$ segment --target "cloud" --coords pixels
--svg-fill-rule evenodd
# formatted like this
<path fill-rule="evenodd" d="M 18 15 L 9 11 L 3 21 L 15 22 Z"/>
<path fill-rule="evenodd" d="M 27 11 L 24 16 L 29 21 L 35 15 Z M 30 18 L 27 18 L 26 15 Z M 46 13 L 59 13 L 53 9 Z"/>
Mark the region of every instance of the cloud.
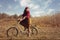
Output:
<path fill-rule="evenodd" d="M 40 8 L 40 6 L 32 3 L 29 5 L 27 5 L 31 8 L 29 9 L 36 10 Z"/>
<path fill-rule="evenodd" d="M 44 2 L 44 6 L 43 9 L 46 9 L 48 6 L 49 8 L 49 6 L 52 2 L 52 0 L 47 0 Z"/>
<path fill-rule="evenodd" d="M 60 3 L 57 4 L 60 6 Z"/>
<path fill-rule="evenodd" d="M 2 6 L 3 5 L 0 5 L 0 9 Z"/>
<path fill-rule="evenodd" d="M 48 14 L 54 13 L 55 10 L 53 9 L 49 9 L 47 13 Z"/>
<path fill-rule="evenodd" d="M 20 3 L 21 6 L 28 6 L 31 1 L 32 0 L 21 0 Z"/>
<path fill-rule="evenodd" d="M 12 9 L 12 6 L 10 5 L 8 5 L 8 9 Z"/>
<path fill-rule="evenodd" d="M 19 8 L 19 6 L 15 6 L 14 8 L 15 10 Z"/>
<path fill-rule="evenodd" d="M 39 9 L 40 6 L 36 4 L 33 3 L 32 0 L 21 0 L 20 2 L 20 6 L 24 7 L 28 6 L 29 8 L 33 10 L 38 9 Z"/>
<path fill-rule="evenodd" d="M 18 0 L 13 0 L 16 2 Z"/>
<path fill-rule="evenodd" d="M 32 11 L 33 15 L 31 16 L 36 17 L 48 15 L 51 15 L 55 13 L 55 9 L 47 9 L 47 11 L 41 10 L 37 10 L 33 12 Z"/>
<path fill-rule="evenodd" d="M 32 12 L 33 16 L 32 14 L 33 17 L 37 17 L 45 15 L 45 11 L 41 11 L 43 10 L 39 11 L 41 10 Z"/>
<path fill-rule="evenodd" d="M 33 3 L 32 4 L 32 0 L 21 0 L 20 3 L 21 6 L 24 7 L 28 6 L 29 7 L 32 9 L 34 9 L 34 10 L 39 8 L 39 5 L 37 5 Z"/>
<path fill-rule="evenodd" d="M 40 0 L 41 4 L 43 3 L 43 6 L 41 6 L 40 4 L 37 4 L 37 2 L 36 1 L 39 1 L 39 0 L 37 0 L 35 1 L 35 0 L 32 1 L 32 0 L 22 0 L 20 1 L 20 6 L 25 7 L 27 6 L 30 7 L 31 10 L 33 10 L 31 13 L 34 13 L 32 14 L 33 18 L 34 16 L 42 16 L 43 15 L 49 14 L 54 11 L 54 9 L 50 9 L 48 8 L 48 11 L 47 12 L 45 12 L 47 7 L 49 7 L 50 4 L 52 3 L 52 0 Z M 34 2 L 36 2 L 35 4 Z M 45 1 L 43 2 L 43 1 Z M 45 10 L 44 10 L 45 9 Z"/>
<path fill-rule="evenodd" d="M 31 10 L 35 10 L 39 9 L 39 5 L 37 5 L 33 3 L 32 4 L 32 0 L 21 0 L 20 3 L 21 6 L 24 7 L 28 6 Z M 36 11 L 32 12 L 33 13 L 32 15 L 33 17 L 36 16 L 40 16 L 38 14 L 40 13 L 38 11 L 34 12 Z"/>

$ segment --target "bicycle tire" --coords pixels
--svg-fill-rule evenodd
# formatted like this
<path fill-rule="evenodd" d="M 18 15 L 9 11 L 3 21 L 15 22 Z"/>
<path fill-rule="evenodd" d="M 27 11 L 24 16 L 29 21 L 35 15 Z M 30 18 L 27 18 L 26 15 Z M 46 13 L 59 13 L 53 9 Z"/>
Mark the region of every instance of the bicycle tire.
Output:
<path fill-rule="evenodd" d="M 36 29 L 34 25 L 33 27 L 31 24 L 31 30 L 30 28 L 31 32 L 32 35 L 37 35 L 38 33 L 37 27 Z"/>
<path fill-rule="evenodd" d="M 16 34 L 14 36 L 17 36 L 18 35 L 18 31 L 16 27 L 12 27 L 7 30 L 7 37 L 11 36 L 9 35 L 9 32 L 11 29 L 16 29 L 14 31 L 16 31 Z M 13 31 L 13 30 L 12 30 Z"/>

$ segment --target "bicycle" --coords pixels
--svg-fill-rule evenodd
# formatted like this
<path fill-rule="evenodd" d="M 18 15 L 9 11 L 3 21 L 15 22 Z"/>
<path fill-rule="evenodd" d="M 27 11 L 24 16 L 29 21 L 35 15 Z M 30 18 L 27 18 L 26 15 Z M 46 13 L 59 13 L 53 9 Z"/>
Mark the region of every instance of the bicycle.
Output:
<path fill-rule="evenodd" d="M 18 30 L 15 26 L 13 27 L 9 27 L 11 28 L 7 29 L 7 37 L 12 36 L 17 36 L 19 32 L 21 33 L 22 32 L 24 32 L 20 30 L 20 31 L 18 31 Z M 38 29 L 37 31 L 36 25 L 31 25 L 30 28 L 30 34 L 33 35 L 37 35 L 38 33 Z"/>

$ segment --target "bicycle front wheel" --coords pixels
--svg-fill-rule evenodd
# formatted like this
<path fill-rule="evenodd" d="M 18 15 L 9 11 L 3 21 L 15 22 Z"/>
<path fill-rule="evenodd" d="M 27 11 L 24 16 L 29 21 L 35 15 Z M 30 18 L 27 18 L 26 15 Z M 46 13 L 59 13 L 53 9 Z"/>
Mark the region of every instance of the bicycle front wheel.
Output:
<path fill-rule="evenodd" d="M 8 29 L 7 32 L 7 36 L 10 37 L 17 36 L 18 35 L 18 31 L 16 27 L 12 27 Z"/>

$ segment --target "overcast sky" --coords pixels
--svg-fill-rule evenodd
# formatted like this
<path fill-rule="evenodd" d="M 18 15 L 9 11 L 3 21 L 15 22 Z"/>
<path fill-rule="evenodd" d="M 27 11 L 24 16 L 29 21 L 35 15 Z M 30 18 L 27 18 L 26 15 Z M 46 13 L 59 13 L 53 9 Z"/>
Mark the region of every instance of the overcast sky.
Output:
<path fill-rule="evenodd" d="M 30 12 L 32 16 L 39 16 L 46 15 L 50 15 L 56 12 L 60 11 L 60 0 L 0 0 L 0 12 L 4 12 L 10 14 L 10 15 L 17 14 L 18 14 L 18 15 L 23 13 L 25 7 L 28 6 L 30 8 Z"/>

